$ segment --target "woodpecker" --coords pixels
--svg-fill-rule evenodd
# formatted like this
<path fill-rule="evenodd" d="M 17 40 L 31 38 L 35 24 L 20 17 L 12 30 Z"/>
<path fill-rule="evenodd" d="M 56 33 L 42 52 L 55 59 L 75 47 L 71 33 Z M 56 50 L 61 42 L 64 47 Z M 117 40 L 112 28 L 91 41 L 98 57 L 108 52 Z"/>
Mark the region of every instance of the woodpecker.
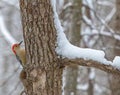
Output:
<path fill-rule="evenodd" d="M 26 58 L 25 49 L 20 46 L 23 41 L 22 41 L 19 43 L 13 44 L 12 46 L 12 50 L 16 57 L 18 61 L 19 61 L 23 68 L 24 68 L 24 67 L 26 63 Z"/>

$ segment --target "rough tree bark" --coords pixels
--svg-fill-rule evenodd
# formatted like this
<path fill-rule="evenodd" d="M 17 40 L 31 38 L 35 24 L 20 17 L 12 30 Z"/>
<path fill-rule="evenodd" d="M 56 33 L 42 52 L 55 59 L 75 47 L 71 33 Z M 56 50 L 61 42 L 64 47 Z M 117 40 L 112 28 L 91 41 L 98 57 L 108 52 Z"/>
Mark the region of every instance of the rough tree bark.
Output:
<path fill-rule="evenodd" d="M 25 75 L 22 81 L 25 87 L 25 91 L 27 95 L 61 95 L 62 91 L 61 92 L 62 80 L 62 69 L 60 68 L 60 64 L 62 63 L 66 65 L 78 65 L 94 67 L 101 69 L 105 71 L 110 72 L 117 74 L 120 74 L 120 71 L 109 65 L 99 64 L 101 63 L 92 60 L 76 59 L 66 59 L 68 58 L 62 59 L 58 58 L 58 57 L 55 51 L 56 41 L 56 32 L 53 19 L 53 11 L 50 2 L 50 0 L 20 0 L 20 5 L 22 18 L 23 32 L 24 35 L 26 52 L 27 64 L 24 69 L 23 72 Z"/>
<path fill-rule="evenodd" d="M 53 13 L 51 5 L 50 0 L 21 0 L 20 3 L 22 19 L 24 38 L 26 46 L 27 62 L 28 65 L 24 68 L 24 72 L 26 72 L 26 76 L 23 81 L 26 88 L 26 90 L 25 90 L 27 95 L 61 95 L 61 90 L 62 80 L 61 82 L 62 76 L 62 69 L 60 69 L 58 63 L 59 65 L 60 61 L 57 57 L 57 55 L 55 52 L 56 31 L 54 26 L 53 15 L 52 15 Z"/>

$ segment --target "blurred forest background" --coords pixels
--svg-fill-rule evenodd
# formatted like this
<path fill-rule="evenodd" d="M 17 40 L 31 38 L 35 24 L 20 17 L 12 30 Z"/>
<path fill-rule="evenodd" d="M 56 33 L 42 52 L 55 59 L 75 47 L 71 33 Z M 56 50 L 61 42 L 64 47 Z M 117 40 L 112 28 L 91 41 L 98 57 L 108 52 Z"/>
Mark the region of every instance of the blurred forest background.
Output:
<path fill-rule="evenodd" d="M 120 0 L 56 0 L 57 4 L 57 11 L 59 15 L 64 31 L 65 32 L 68 39 L 72 44 L 85 48 L 90 48 L 99 49 L 105 51 L 107 60 L 113 60 L 114 56 L 120 55 L 120 11 L 119 13 L 120 5 Z M 19 0 L 0 0 L 0 95 L 19 95 L 22 90 L 24 89 L 19 79 L 19 74 L 21 70 L 20 64 L 17 61 L 11 50 L 11 44 L 14 42 L 19 42 L 23 40 L 22 27 L 21 21 L 19 4 Z M 79 66 L 81 67 L 77 67 L 73 66 L 74 67 L 67 67 L 64 69 L 63 78 L 63 90 L 64 88 L 63 94 L 66 95 L 120 95 L 120 76 L 111 74 L 94 68 L 85 67 Z"/>

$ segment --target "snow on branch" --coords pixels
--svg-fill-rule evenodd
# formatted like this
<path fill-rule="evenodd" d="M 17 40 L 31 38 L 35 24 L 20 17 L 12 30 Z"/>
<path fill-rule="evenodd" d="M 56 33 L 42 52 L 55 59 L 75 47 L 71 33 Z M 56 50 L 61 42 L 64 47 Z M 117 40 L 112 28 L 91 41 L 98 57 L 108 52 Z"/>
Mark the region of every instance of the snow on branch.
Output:
<path fill-rule="evenodd" d="M 92 49 L 86 48 L 80 48 L 71 44 L 67 39 L 60 22 L 58 15 L 56 11 L 56 3 L 55 1 L 57 0 L 50 0 L 52 1 L 51 3 L 53 7 L 54 17 L 55 29 L 56 27 L 57 33 L 57 46 L 56 50 L 57 54 L 61 55 L 64 59 L 63 59 L 65 64 L 68 65 L 69 63 L 74 65 L 75 64 L 85 66 L 95 67 L 101 69 L 105 71 L 112 72 L 114 72 L 120 74 L 120 57 L 118 56 L 115 57 L 113 61 L 112 63 L 112 61 L 108 61 L 105 57 L 105 53 L 103 51 L 99 50 Z"/>
<path fill-rule="evenodd" d="M 0 16 L 0 31 L 6 40 L 11 44 L 15 43 L 16 41 L 11 35 L 8 31 L 5 26 L 4 20 L 2 16 Z"/>

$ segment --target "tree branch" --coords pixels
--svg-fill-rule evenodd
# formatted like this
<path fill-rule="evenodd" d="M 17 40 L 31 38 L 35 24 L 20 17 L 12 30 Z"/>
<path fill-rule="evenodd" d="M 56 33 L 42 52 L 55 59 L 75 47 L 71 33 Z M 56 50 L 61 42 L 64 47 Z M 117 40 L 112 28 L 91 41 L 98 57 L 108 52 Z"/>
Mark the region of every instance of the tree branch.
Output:
<path fill-rule="evenodd" d="M 80 58 L 74 59 L 70 59 L 67 58 L 63 59 L 63 62 L 65 66 L 78 65 L 83 66 L 94 67 L 109 73 L 112 73 L 120 75 L 120 70 L 116 68 L 111 65 L 107 65 L 96 61 L 90 60 L 85 60 L 81 58 L 79 59 Z"/>
<path fill-rule="evenodd" d="M 56 50 L 55 50 L 57 54 L 65 58 L 65 59 L 62 60 L 62 65 L 66 66 L 73 65 L 78 65 L 85 66 L 94 67 L 105 71 L 108 72 L 116 74 L 120 74 L 120 64 L 119 66 L 120 60 L 120 56 L 116 56 L 113 61 L 114 62 L 109 61 L 105 58 L 105 54 L 104 52 L 100 50 L 96 50 L 87 48 L 81 48 L 73 45 L 67 40 L 66 36 L 63 31 L 64 31 L 61 25 L 58 15 L 56 11 L 56 2 L 53 0 L 54 2 L 51 3 L 53 7 L 54 17 L 55 29 L 56 27 L 57 33 L 57 46 Z M 103 22 L 103 25 L 104 23 L 107 27 L 107 24 Z M 111 33 L 114 33 L 114 31 L 111 31 Z M 67 59 L 67 58 L 71 58 L 72 59 Z M 84 59 L 88 59 L 89 60 L 84 60 Z M 101 20 L 101 18 L 98 19 Z"/>

